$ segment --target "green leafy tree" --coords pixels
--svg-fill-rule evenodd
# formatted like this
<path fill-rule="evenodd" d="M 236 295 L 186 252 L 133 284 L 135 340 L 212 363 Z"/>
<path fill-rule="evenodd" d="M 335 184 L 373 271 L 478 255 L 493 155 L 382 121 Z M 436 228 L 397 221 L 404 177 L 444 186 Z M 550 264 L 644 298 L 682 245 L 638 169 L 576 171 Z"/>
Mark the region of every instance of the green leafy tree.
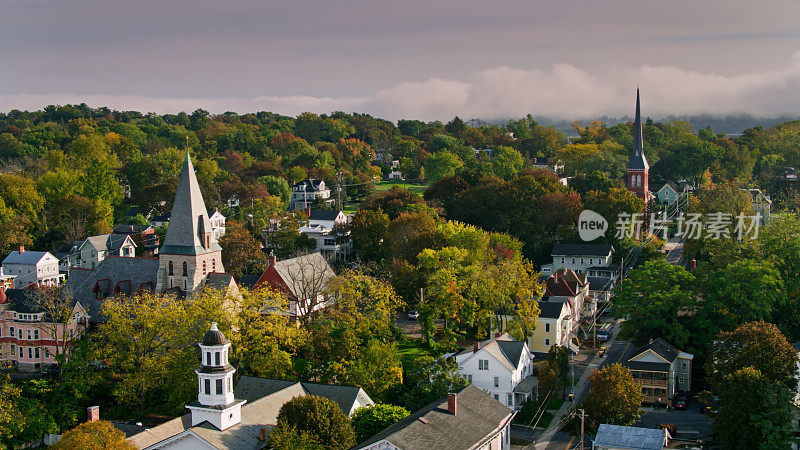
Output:
<path fill-rule="evenodd" d="M 430 182 L 435 182 L 442 178 L 454 176 L 459 168 L 463 166 L 462 160 L 456 155 L 448 151 L 440 151 L 431 155 L 426 159 L 424 164 L 426 179 Z"/>
<path fill-rule="evenodd" d="M 376 261 L 381 259 L 384 254 L 384 248 L 383 243 L 387 236 L 387 232 L 390 220 L 389 217 L 380 210 L 364 209 L 360 209 L 352 217 L 349 226 L 354 249 L 363 259 Z"/>
<path fill-rule="evenodd" d="M 367 210 L 380 210 L 388 215 L 389 219 L 394 220 L 403 212 L 407 212 L 412 205 L 418 205 L 424 203 L 421 197 L 409 189 L 404 189 L 399 186 L 393 186 L 389 190 L 377 192 L 363 200 L 359 206 L 360 209 Z"/>
<path fill-rule="evenodd" d="M 791 410 L 791 397 L 788 390 L 776 384 L 753 367 L 745 367 L 727 375 L 721 379 L 715 390 L 718 399 L 718 409 L 714 416 L 712 431 L 715 439 L 722 447 L 732 449 L 765 449 L 788 448 L 793 422 Z"/>
<path fill-rule="evenodd" d="M 270 194 L 280 198 L 283 203 L 288 205 L 290 198 L 291 190 L 287 182 L 284 178 L 268 175 L 259 178 L 258 182 L 266 186 Z"/>
<path fill-rule="evenodd" d="M 222 254 L 223 266 L 237 279 L 246 274 L 262 274 L 268 265 L 268 261 L 267 257 L 261 249 L 261 244 L 240 222 L 233 220 L 226 221 L 226 232 L 220 240 L 220 245 L 223 249 Z"/>
<path fill-rule="evenodd" d="M 325 449 L 347 449 L 356 444 L 356 435 L 351 421 L 335 402 L 326 398 L 308 395 L 296 397 L 283 405 L 280 409 L 277 420 L 277 427 L 293 427 L 301 433 L 306 433 Z"/>
<path fill-rule="evenodd" d="M 621 285 L 617 287 L 615 295 L 615 316 L 628 319 L 622 323 L 622 333 L 640 344 L 660 336 L 679 347 L 690 344 L 690 315 L 696 311 L 697 301 L 692 289 L 695 283 L 695 277 L 680 266 L 672 265 L 662 260 L 646 261 L 642 266 L 633 270 Z"/>
<path fill-rule="evenodd" d="M 635 381 L 627 367 L 615 363 L 606 366 L 599 370 L 593 372 L 589 377 L 591 388 L 584 404 L 587 416 L 591 419 L 590 429 L 596 429 L 601 423 L 630 426 L 636 423 L 641 415 L 639 408 L 643 399 L 643 395 L 640 384 Z"/>
<path fill-rule="evenodd" d="M 357 441 L 362 442 L 377 434 L 384 429 L 401 420 L 410 414 L 408 410 L 400 406 L 379 403 L 368 407 L 363 407 L 358 409 L 354 412 L 352 417 L 353 425 L 357 435 Z"/>
<path fill-rule="evenodd" d="M 306 431 L 299 430 L 294 427 L 284 424 L 279 424 L 270 432 L 269 441 L 271 448 L 278 450 L 323 450 L 327 448 L 321 444 L 318 439 Z"/>
<path fill-rule="evenodd" d="M 494 174 L 504 179 L 510 179 L 514 177 L 523 169 L 524 163 L 524 158 L 520 152 L 510 147 L 502 146 L 498 146 L 493 149 L 491 160 L 492 170 Z"/>
<path fill-rule="evenodd" d="M 400 403 L 410 411 L 415 411 L 428 404 L 445 396 L 449 392 L 455 392 L 467 386 L 469 382 L 458 372 L 458 366 L 454 360 L 449 360 L 439 357 L 422 356 L 409 361 L 405 369 L 404 388 L 399 397 Z"/>

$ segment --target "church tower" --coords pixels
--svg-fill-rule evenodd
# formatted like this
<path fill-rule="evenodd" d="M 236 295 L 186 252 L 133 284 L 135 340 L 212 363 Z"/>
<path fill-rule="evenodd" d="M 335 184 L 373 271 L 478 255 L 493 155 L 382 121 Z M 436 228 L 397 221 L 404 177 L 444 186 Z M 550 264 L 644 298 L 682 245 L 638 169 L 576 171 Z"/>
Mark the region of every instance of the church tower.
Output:
<path fill-rule="evenodd" d="M 196 371 L 198 378 L 198 401 L 187 405 L 187 408 L 191 411 L 192 427 L 206 421 L 220 430 L 224 430 L 241 422 L 241 406 L 247 401 L 235 399 L 233 391 L 233 376 L 235 369 L 229 364 L 228 355 L 231 344 L 218 328 L 216 323 L 212 323 L 211 328 L 207 331 L 199 345 L 201 352 L 201 365 Z"/>
<path fill-rule="evenodd" d="M 649 166 L 643 151 L 643 138 L 640 107 L 639 91 L 637 87 L 636 107 L 634 124 L 633 129 L 633 146 L 627 167 L 627 188 L 646 202 L 649 200 Z"/>
<path fill-rule="evenodd" d="M 201 285 L 207 274 L 215 272 L 224 272 L 221 256 L 221 248 L 213 236 L 210 221 L 188 151 L 187 152 L 180 177 L 164 242 L 159 252 L 159 268 L 157 278 L 156 293 L 175 288 L 188 295 Z"/>

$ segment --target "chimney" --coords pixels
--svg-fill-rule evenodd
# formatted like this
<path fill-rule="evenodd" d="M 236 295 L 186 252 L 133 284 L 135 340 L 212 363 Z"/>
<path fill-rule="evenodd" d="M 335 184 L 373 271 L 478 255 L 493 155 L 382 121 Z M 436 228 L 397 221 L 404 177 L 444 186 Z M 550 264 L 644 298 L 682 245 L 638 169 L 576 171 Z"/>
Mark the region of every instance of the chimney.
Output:
<path fill-rule="evenodd" d="M 100 420 L 99 411 L 99 406 L 89 406 L 91 407 L 87 407 L 87 422 L 94 422 Z"/>
<path fill-rule="evenodd" d="M 310 218 L 311 210 L 311 208 L 309 207 L 303 210 L 304 214 L 308 217 L 306 218 Z"/>
<path fill-rule="evenodd" d="M 454 415 L 457 415 L 457 393 L 448 393 L 448 411 Z"/>
<path fill-rule="evenodd" d="M 25 250 L 24 246 L 20 245 L 18 250 L 19 254 L 21 254 L 25 252 Z"/>
<path fill-rule="evenodd" d="M 474 341 L 473 344 L 473 353 L 477 352 L 480 348 L 480 342 L 478 341 Z"/>
<path fill-rule="evenodd" d="M 499 332 L 495 332 L 494 335 L 495 338 L 499 338 L 501 335 L 502 334 L 498 331 Z"/>
<path fill-rule="evenodd" d="M 263 442 L 264 441 L 266 441 L 266 430 L 265 428 L 261 428 L 259 431 L 259 440 Z"/>
<path fill-rule="evenodd" d="M 690 265 L 690 271 L 696 269 L 697 265 L 696 259 L 692 259 Z"/>
<path fill-rule="evenodd" d="M 274 266 L 276 263 L 276 258 L 274 254 L 274 251 L 270 251 L 269 258 L 269 264 L 270 266 Z"/>

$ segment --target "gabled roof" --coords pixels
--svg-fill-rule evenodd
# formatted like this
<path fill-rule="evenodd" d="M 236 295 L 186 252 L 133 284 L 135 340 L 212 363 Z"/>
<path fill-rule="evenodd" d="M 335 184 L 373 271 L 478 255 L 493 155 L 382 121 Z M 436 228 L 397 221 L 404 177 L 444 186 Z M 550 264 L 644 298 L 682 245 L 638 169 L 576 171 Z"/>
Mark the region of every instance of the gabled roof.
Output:
<path fill-rule="evenodd" d="M 512 371 L 516 370 L 526 346 L 525 342 L 515 341 L 507 332 L 497 337 L 480 342 L 478 352 L 474 352 L 473 347 L 467 348 L 458 353 L 456 356 L 471 355 L 461 361 L 469 360 L 473 354 L 484 351 L 490 354 L 508 369 Z"/>
<path fill-rule="evenodd" d="M 547 278 L 545 285 L 545 289 L 544 296 L 551 297 L 572 297 L 577 295 L 580 291 L 588 282 L 585 274 L 578 274 L 570 269 L 560 269 Z"/>
<path fill-rule="evenodd" d="M 93 321 L 102 321 L 101 311 L 105 298 L 97 299 L 95 293 L 96 288 L 100 288 L 104 295 L 113 295 L 115 286 L 125 289 L 125 284 L 119 285 L 122 281 L 129 281 L 131 291 L 137 291 L 144 286 L 147 289 L 151 289 L 155 286 L 159 263 L 158 259 L 126 257 L 110 256 L 101 261 L 95 269 L 91 270 L 75 268 L 71 269 L 63 290 L 62 295 L 70 295 L 84 306 Z"/>
<path fill-rule="evenodd" d="M 551 254 L 553 256 L 597 256 L 595 257 L 608 256 L 613 251 L 613 247 L 611 245 L 597 244 L 566 244 L 556 243 Z"/>
<path fill-rule="evenodd" d="M 2 261 L 2 264 L 19 264 L 34 265 L 36 264 L 48 255 L 55 257 L 47 251 L 37 251 L 25 250 L 21 253 L 17 250 L 8 253 L 10 254 Z"/>
<path fill-rule="evenodd" d="M 629 361 L 633 361 L 647 351 L 650 350 L 667 361 L 669 362 L 673 362 L 681 351 L 662 338 L 657 338 L 647 345 L 642 347 L 636 351 L 634 356 L 629 359 Z"/>
<path fill-rule="evenodd" d="M 355 447 L 356 449 L 365 448 L 385 440 L 400 449 L 446 449 L 457 450 L 477 448 L 484 443 L 486 439 L 492 437 L 512 419 L 515 412 L 495 400 L 488 394 L 470 384 L 456 393 L 456 415 L 447 410 L 448 402 L 447 398 L 437 400 L 389 427 L 380 433 Z"/>
<path fill-rule="evenodd" d="M 637 87 L 636 108 L 634 124 L 632 132 L 633 134 L 633 147 L 631 150 L 630 158 L 627 167 L 628 170 L 646 170 L 650 168 L 643 151 L 643 139 L 641 118 L 640 109 L 640 101 L 639 90 Z"/>
<path fill-rule="evenodd" d="M 120 249 L 129 239 L 131 244 L 135 246 L 135 243 L 129 234 L 105 234 L 103 235 L 91 236 L 89 237 L 78 245 L 73 244 L 73 249 L 70 251 L 77 251 L 81 249 L 86 242 L 90 243 L 98 252 L 105 251 L 112 251 Z"/>
<path fill-rule="evenodd" d="M 199 185 L 196 178 L 189 154 L 187 152 L 173 204 L 169 224 L 160 253 L 193 255 L 222 250 L 212 237 L 209 248 L 205 248 L 201 239 L 201 233 L 210 233 L 212 229 Z"/>
<path fill-rule="evenodd" d="M 120 224 L 119 224 L 114 227 L 113 232 L 116 234 L 127 234 L 127 235 L 147 232 L 154 229 L 151 225 Z"/>
<path fill-rule="evenodd" d="M 234 389 L 235 398 L 240 398 L 252 402 L 288 388 L 295 385 L 300 386 L 305 394 L 324 397 L 337 403 L 344 413 L 350 416 L 359 396 L 364 404 L 373 404 L 373 402 L 362 388 L 352 386 L 323 384 L 272 379 L 248 376 L 242 376 Z"/>
<path fill-rule="evenodd" d="M 35 289 L 19 288 L 7 289 L 3 292 L 6 299 L 7 310 L 25 314 L 34 314 L 45 313 L 42 320 L 46 322 L 54 322 L 53 318 L 42 305 L 41 300 L 41 293 Z M 73 312 L 76 305 L 73 299 L 70 304 L 73 310 Z"/>
<path fill-rule="evenodd" d="M 279 260 L 265 271 L 257 282 L 256 287 L 270 282 L 269 277 L 269 271 L 274 270 L 286 286 L 274 286 L 278 288 L 285 287 L 296 299 L 305 299 L 310 292 L 320 293 L 322 289 L 335 277 L 334 271 L 319 251 L 284 260 Z"/>
<path fill-rule="evenodd" d="M 589 284 L 590 290 L 597 291 L 605 291 L 610 290 L 614 283 L 614 279 L 606 277 L 587 277 Z"/>
<path fill-rule="evenodd" d="M 605 446 L 613 448 L 621 448 L 641 450 L 663 450 L 666 436 L 665 430 L 604 424 L 600 424 L 592 446 Z"/>
<path fill-rule="evenodd" d="M 540 311 L 539 317 L 542 318 L 556 319 L 561 318 L 563 309 L 566 307 L 564 302 L 556 301 L 539 301 L 538 304 Z"/>
<path fill-rule="evenodd" d="M 323 187 L 327 188 L 322 180 L 312 179 L 306 179 L 300 181 L 293 186 L 293 188 L 301 188 L 305 187 L 305 191 L 321 191 Z"/>
<path fill-rule="evenodd" d="M 309 220 L 312 221 L 335 221 L 341 212 L 337 210 L 327 210 L 313 209 L 310 211 Z"/>

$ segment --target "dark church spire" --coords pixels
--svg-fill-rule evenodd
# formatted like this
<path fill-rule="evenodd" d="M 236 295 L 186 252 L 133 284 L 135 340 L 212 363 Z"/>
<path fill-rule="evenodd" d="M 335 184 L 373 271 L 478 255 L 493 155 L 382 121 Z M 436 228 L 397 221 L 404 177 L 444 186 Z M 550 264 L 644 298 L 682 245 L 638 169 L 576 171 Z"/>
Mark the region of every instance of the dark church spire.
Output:
<path fill-rule="evenodd" d="M 645 170 L 650 169 L 643 151 L 643 141 L 642 126 L 640 108 L 640 99 L 639 90 L 637 86 L 635 118 L 633 128 L 633 147 L 630 156 L 630 158 L 627 169 L 632 170 Z"/>

